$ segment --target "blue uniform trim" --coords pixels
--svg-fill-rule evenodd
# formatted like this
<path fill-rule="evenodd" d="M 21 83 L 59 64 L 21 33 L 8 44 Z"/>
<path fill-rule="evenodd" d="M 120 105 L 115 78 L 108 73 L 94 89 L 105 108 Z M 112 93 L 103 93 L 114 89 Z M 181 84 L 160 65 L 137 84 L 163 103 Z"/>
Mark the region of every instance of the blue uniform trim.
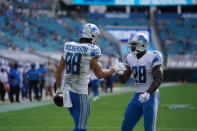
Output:
<path fill-rule="evenodd" d="M 159 57 L 155 57 L 152 62 L 152 66 L 156 61 L 157 63 L 159 61 Z"/>
<path fill-rule="evenodd" d="M 83 95 L 81 95 L 80 98 L 80 103 L 81 107 L 80 114 L 80 119 L 79 123 L 78 128 L 83 129 L 87 128 L 86 127 L 85 122 L 86 124 L 87 118 L 86 116 L 87 112 L 87 108 L 86 103 L 87 105 L 86 101 L 86 97 Z"/>
<path fill-rule="evenodd" d="M 101 53 L 98 51 L 92 51 L 90 54 L 92 57 L 101 56 Z"/>
<path fill-rule="evenodd" d="M 156 64 L 154 63 L 161 64 L 163 63 L 163 59 L 161 53 L 157 51 L 152 51 L 152 52 L 154 56 L 152 63 L 152 67 L 153 66 Z"/>

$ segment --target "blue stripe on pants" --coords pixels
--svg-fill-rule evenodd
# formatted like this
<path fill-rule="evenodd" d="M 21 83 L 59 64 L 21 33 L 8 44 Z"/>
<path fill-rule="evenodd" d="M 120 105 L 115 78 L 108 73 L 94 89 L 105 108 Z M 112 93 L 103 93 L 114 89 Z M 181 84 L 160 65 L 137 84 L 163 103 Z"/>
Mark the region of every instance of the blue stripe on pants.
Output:
<path fill-rule="evenodd" d="M 138 100 L 140 93 L 135 93 L 133 98 L 130 102 L 127 107 L 124 115 L 124 119 L 122 125 L 122 131 L 132 131 L 132 130 L 135 126 L 137 122 L 138 122 L 142 115 L 144 116 L 144 127 L 145 131 L 156 131 L 156 122 L 157 112 L 159 101 L 159 92 L 154 92 L 156 93 L 151 94 L 149 101 L 147 102 L 142 103 Z"/>
<path fill-rule="evenodd" d="M 86 131 L 87 123 L 89 117 L 90 111 L 90 106 L 88 98 L 88 96 L 84 94 L 78 94 L 70 91 L 70 95 L 73 106 L 74 107 L 69 108 L 69 110 L 73 118 L 75 123 L 75 127 L 73 131 Z"/>

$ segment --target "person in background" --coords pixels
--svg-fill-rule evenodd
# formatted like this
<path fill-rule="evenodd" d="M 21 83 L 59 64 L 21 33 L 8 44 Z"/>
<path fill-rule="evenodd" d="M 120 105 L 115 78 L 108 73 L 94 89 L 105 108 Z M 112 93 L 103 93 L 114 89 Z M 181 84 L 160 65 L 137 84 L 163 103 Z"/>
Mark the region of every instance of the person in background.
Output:
<path fill-rule="evenodd" d="M 15 101 L 17 102 L 21 102 L 19 101 L 20 85 L 20 75 L 17 69 L 18 69 L 18 65 L 19 64 L 15 63 L 14 64 L 10 69 L 8 77 L 8 79 L 10 87 L 9 95 L 10 101 L 12 104 L 14 101 L 14 94 L 15 96 Z"/>
<path fill-rule="evenodd" d="M 25 100 L 29 98 L 28 91 L 29 93 L 29 84 L 28 79 L 26 74 L 23 74 L 24 78 L 23 76 L 24 79 L 23 80 L 22 95 L 22 100 Z"/>
<path fill-rule="evenodd" d="M 47 71 L 43 63 L 42 62 L 39 66 L 41 67 L 38 68 L 39 78 L 39 85 L 38 89 L 39 93 L 39 98 L 42 99 L 43 93 L 43 89 L 45 85 L 45 78 Z"/>
<path fill-rule="evenodd" d="M 29 85 L 28 76 L 27 72 L 28 72 L 30 68 L 30 64 L 29 63 L 25 63 L 25 65 L 23 67 L 23 80 L 22 95 L 22 100 L 30 99 L 29 98 L 29 94 L 28 96 L 29 92 Z"/>
<path fill-rule="evenodd" d="M 108 93 L 108 89 L 109 87 L 109 92 L 112 93 L 113 91 L 113 77 L 114 73 L 109 76 L 105 78 L 105 92 Z M 108 58 L 107 66 L 106 64 L 107 69 L 111 68 L 112 66 L 112 58 L 110 55 Z"/>
<path fill-rule="evenodd" d="M 9 87 L 8 80 L 8 75 L 5 69 L 5 66 L 2 66 L 0 70 L 0 99 L 3 103 L 5 101 L 6 87 Z"/>
<path fill-rule="evenodd" d="M 53 96 L 53 89 L 55 81 L 55 68 L 49 60 L 48 63 L 46 67 L 47 70 L 45 80 L 45 90 L 46 96 L 45 94 L 46 98 L 49 94 L 52 98 Z"/>
<path fill-rule="evenodd" d="M 40 100 L 39 98 L 38 91 L 38 80 L 39 76 L 38 71 L 36 68 L 36 64 L 34 63 L 31 64 L 31 69 L 29 69 L 27 73 L 29 84 L 29 100 L 32 101 L 32 88 L 34 91 L 35 95 L 35 99 Z"/>
<path fill-rule="evenodd" d="M 23 64 L 22 63 L 18 63 L 18 69 L 17 70 L 19 74 L 20 79 L 20 83 L 19 86 L 20 92 L 22 92 L 23 84 Z"/>
<path fill-rule="evenodd" d="M 105 93 L 108 93 L 108 87 L 110 89 L 110 93 L 114 92 L 113 91 L 113 87 L 112 74 L 111 75 L 105 78 Z M 108 64 L 107 69 L 109 69 L 111 65 L 112 64 Z"/>
<path fill-rule="evenodd" d="M 92 89 L 93 93 L 93 101 L 95 101 L 99 99 L 100 98 L 99 95 L 99 85 L 100 81 L 95 75 L 92 70 L 90 73 L 90 78 L 89 87 Z"/>

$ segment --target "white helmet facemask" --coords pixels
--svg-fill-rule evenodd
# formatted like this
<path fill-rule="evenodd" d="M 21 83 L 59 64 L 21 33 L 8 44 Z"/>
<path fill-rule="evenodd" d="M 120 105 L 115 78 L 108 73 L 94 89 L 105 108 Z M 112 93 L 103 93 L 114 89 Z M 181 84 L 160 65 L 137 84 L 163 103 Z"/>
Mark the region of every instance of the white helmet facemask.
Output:
<path fill-rule="evenodd" d="M 79 38 L 87 38 L 91 39 L 93 44 L 96 44 L 98 40 L 98 39 L 100 36 L 100 32 L 99 28 L 94 24 L 89 23 L 82 25 L 80 28 Z"/>

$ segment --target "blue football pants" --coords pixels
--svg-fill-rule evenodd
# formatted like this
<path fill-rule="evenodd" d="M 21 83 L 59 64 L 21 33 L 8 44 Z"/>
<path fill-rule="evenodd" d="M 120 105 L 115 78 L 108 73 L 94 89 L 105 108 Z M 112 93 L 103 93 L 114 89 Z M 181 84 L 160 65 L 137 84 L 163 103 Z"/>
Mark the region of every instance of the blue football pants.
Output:
<path fill-rule="evenodd" d="M 70 91 L 70 95 L 73 106 L 70 109 L 69 107 L 70 114 L 71 114 L 73 118 L 75 123 L 75 127 L 73 131 L 86 131 L 87 126 L 87 122 L 90 114 L 90 106 L 88 96 L 85 94 L 78 94 Z"/>
<path fill-rule="evenodd" d="M 127 107 L 124 115 L 124 119 L 122 123 L 122 131 L 132 131 L 135 126 L 143 114 L 144 120 L 144 127 L 145 131 L 156 131 L 156 124 L 157 112 L 160 96 L 159 92 L 155 92 L 150 95 L 150 99 L 146 102 L 142 103 L 138 100 L 140 93 L 135 93 L 133 98 L 130 102 Z"/>

